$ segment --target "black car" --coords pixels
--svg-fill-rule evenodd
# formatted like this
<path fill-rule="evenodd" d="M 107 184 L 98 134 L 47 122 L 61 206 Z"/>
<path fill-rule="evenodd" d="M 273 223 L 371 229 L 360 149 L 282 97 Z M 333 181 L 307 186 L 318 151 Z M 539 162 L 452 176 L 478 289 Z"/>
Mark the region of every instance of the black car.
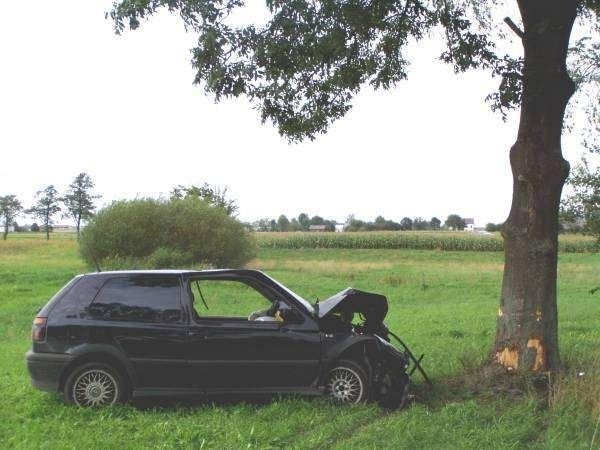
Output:
<path fill-rule="evenodd" d="M 34 319 L 32 331 L 33 348 L 25 356 L 33 385 L 39 389 L 64 393 L 65 401 L 82 406 L 96 406 L 112 404 L 134 397 L 150 396 L 231 393 L 268 393 L 327 394 L 340 403 L 357 403 L 372 399 L 388 407 L 400 407 L 407 398 L 409 353 L 399 351 L 390 344 L 383 320 L 387 312 L 386 297 L 349 288 L 324 301 L 313 305 L 264 273 L 256 270 L 209 270 L 205 271 L 133 271 L 92 273 L 75 277 L 46 304 Z"/>

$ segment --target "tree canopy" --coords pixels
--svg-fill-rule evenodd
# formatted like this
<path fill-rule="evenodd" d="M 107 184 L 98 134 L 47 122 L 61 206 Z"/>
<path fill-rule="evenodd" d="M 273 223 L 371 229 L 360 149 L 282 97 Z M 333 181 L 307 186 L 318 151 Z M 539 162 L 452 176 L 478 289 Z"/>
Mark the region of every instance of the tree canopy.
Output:
<path fill-rule="evenodd" d="M 91 192 L 94 187 L 94 184 L 90 176 L 83 171 L 74 178 L 67 191 L 61 199 L 64 204 L 66 211 L 66 216 L 70 217 L 75 221 L 78 237 L 80 233 L 81 222 L 90 219 L 93 215 L 95 208 L 94 200 L 100 197 Z"/>
<path fill-rule="evenodd" d="M 3 239 L 6 241 L 9 227 L 13 224 L 14 220 L 19 214 L 23 209 L 22 205 L 15 195 L 0 196 L 0 220 L 2 220 L 4 229 L 3 234 Z"/>
<path fill-rule="evenodd" d="M 487 96 L 493 107 L 502 111 L 519 105 L 521 92 L 523 58 L 499 52 L 497 42 L 504 34 L 497 22 L 494 2 L 486 3 L 476 0 L 433 1 L 413 0 L 353 0 L 349 1 L 267 0 L 265 4 L 269 11 L 268 20 L 263 24 L 234 25 L 228 20 L 231 14 L 244 6 L 243 0 L 123 0 L 116 2 L 109 14 L 118 34 L 127 28 L 137 29 L 143 20 L 164 8 L 180 16 L 186 28 L 198 34 L 197 46 L 192 49 L 192 64 L 196 72 L 194 81 L 216 98 L 246 96 L 256 105 L 263 121 L 270 121 L 290 140 L 314 139 L 317 134 L 325 132 L 333 121 L 345 115 L 351 109 L 351 100 L 363 85 L 386 89 L 407 78 L 409 61 L 405 58 L 404 49 L 411 42 L 436 34 L 446 43 L 439 59 L 452 65 L 456 72 L 482 67 L 501 79 L 498 91 Z M 588 33 L 573 46 L 572 71 L 579 86 L 598 82 L 596 64 L 599 51 L 597 18 L 600 11 L 599 0 L 579 1 L 579 16 L 591 27 L 595 23 L 593 39 Z"/>
<path fill-rule="evenodd" d="M 26 212 L 38 218 L 42 221 L 46 234 L 46 238 L 49 239 L 49 234 L 53 223 L 53 219 L 56 214 L 61 211 L 59 203 L 60 199 L 57 191 L 53 185 L 49 185 L 45 189 L 41 190 L 36 193 L 36 203 L 30 208 Z"/>

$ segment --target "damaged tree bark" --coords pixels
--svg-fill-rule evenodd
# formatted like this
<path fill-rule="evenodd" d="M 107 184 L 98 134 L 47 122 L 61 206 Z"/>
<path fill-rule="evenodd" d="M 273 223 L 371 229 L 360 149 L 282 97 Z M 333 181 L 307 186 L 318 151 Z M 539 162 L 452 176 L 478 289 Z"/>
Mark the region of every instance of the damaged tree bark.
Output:
<path fill-rule="evenodd" d="M 509 152 L 513 178 L 513 194 L 511 210 L 503 230 L 505 246 L 505 264 L 493 359 L 511 371 L 542 373 L 558 371 L 560 364 L 558 346 L 556 281 L 557 274 L 558 216 L 561 193 L 570 165 L 562 158 L 561 137 L 565 108 L 576 87 L 566 71 L 566 57 L 571 31 L 577 10 L 577 0 L 518 0 L 524 27 L 523 43 L 524 53 L 523 84 L 520 121 L 517 140 Z"/>

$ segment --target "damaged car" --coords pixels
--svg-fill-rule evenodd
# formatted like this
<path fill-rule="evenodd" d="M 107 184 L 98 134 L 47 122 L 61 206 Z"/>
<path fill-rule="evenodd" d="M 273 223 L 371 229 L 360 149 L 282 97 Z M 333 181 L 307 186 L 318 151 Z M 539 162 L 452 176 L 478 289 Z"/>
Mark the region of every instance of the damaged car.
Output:
<path fill-rule="evenodd" d="M 402 407 L 408 397 L 409 373 L 420 367 L 419 362 L 405 346 L 402 351 L 390 343 L 390 333 L 384 323 L 389 303 L 384 296 L 348 288 L 323 301 L 312 304 L 260 270 L 155 270 L 102 272 L 77 276 L 55 295 L 33 319 L 32 348 L 25 357 L 33 385 L 39 389 L 63 393 L 66 402 L 81 406 L 104 406 L 140 397 L 203 395 L 212 394 L 277 394 L 328 395 L 338 403 L 353 404 L 373 400 L 388 408 Z"/>

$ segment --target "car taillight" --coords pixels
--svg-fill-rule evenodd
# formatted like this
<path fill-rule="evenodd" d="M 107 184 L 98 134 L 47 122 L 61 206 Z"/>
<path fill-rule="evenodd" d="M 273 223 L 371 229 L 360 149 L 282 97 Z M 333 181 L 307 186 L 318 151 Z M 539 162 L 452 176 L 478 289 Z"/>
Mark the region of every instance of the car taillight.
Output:
<path fill-rule="evenodd" d="M 35 342 L 40 342 L 45 340 L 46 336 L 46 331 L 47 317 L 35 317 L 33 321 L 32 330 L 32 340 Z"/>

